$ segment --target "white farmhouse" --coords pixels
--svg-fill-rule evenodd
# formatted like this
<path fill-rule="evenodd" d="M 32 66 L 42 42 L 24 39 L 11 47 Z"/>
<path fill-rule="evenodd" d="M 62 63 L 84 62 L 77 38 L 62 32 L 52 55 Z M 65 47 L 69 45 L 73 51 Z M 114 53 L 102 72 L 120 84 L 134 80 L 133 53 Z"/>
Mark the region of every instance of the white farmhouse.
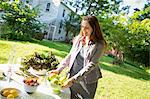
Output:
<path fill-rule="evenodd" d="M 46 32 L 47 35 L 45 35 L 45 39 L 60 41 L 64 41 L 65 39 L 65 35 L 66 33 L 62 23 L 64 19 L 68 17 L 69 13 L 73 12 L 72 11 L 67 5 L 68 1 L 67 3 L 66 0 L 20 0 L 24 2 L 29 1 L 28 4 L 32 7 L 39 6 L 40 10 L 40 16 L 39 20 L 43 23 L 45 23 L 47 26 L 48 27 L 44 29 L 43 32 Z M 12 0 L 11 0 L 9 1 L 14 1 Z"/>

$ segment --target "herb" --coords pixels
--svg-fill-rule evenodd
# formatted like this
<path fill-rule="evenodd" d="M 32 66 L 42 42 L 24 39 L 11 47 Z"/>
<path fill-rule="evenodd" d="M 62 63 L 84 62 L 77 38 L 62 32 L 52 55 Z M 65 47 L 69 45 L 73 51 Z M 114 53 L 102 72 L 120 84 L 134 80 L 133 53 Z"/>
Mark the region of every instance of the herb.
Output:
<path fill-rule="evenodd" d="M 58 60 L 56 59 L 54 54 L 51 52 L 45 53 L 41 53 L 35 52 L 34 55 L 28 56 L 23 59 L 21 63 L 22 63 L 23 67 L 23 68 L 27 70 L 31 67 L 36 70 L 40 70 L 44 69 L 49 70 L 56 69 L 58 64 L 59 64 Z"/>

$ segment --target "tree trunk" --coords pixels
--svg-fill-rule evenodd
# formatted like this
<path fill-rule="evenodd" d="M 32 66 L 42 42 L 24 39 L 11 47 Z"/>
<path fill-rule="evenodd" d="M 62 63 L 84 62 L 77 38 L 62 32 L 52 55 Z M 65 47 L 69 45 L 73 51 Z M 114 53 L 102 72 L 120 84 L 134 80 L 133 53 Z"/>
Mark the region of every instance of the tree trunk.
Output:
<path fill-rule="evenodd" d="M 66 33 L 65 38 L 66 36 L 65 41 L 67 43 L 69 43 L 68 33 L 70 32 L 66 31 Z"/>
<path fill-rule="evenodd" d="M 92 3 L 91 2 L 86 12 L 86 15 L 90 14 L 90 10 L 91 6 Z"/>

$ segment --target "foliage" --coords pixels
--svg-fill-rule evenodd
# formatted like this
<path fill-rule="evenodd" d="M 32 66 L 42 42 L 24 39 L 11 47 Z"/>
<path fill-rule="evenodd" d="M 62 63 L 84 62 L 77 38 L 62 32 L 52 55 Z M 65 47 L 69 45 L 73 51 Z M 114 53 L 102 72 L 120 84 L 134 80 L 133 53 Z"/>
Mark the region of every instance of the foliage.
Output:
<path fill-rule="evenodd" d="M 150 48 L 149 50 L 150 38 L 149 39 L 150 34 L 149 36 L 150 30 L 150 19 L 145 19 L 141 21 L 136 20 L 132 20 L 134 21 L 130 24 L 129 23 L 128 29 L 129 33 L 128 31 L 129 36 L 127 40 L 128 40 L 128 45 L 129 43 L 128 50 L 128 58 L 132 59 L 132 61 L 138 62 L 144 64 L 146 65 L 144 66 L 150 66 L 149 61 L 149 54 Z"/>
<path fill-rule="evenodd" d="M 70 4 L 74 7 L 76 8 L 76 12 L 83 11 L 84 9 L 84 12 L 85 10 L 84 15 L 100 15 L 105 16 L 103 15 L 107 13 L 107 15 L 112 13 L 117 13 L 119 12 L 119 8 L 118 10 L 120 2 L 122 2 L 122 0 L 95 0 L 97 1 L 93 0 L 74 0 L 76 1 L 71 1 Z"/>
<path fill-rule="evenodd" d="M 144 10 L 140 11 L 136 11 L 129 19 L 128 24 L 126 29 L 128 32 L 127 38 L 127 42 L 128 46 L 126 46 L 126 50 L 128 51 L 125 52 L 127 57 L 134 62 L 144 64 L 146 66 L 150 66 L 149 61 L 149 53 L 150 49 L 149 48 L 150 40 L 149 36 L 150 30 L 150 18 L 149 20 L 150 7 L 145 8 Z"/>
<path fill-rule="evenodd" d="M 4 14 L 3 14 L 2 18 L 4 21 L 5 26 L 7 30 L 7 32 L 3 32 L 2 37 L 5 38 L 19 40 L 29 40 L 37 33 L 42 33 L 42 28 L 43 24 L 40 23 L 37 19 L 39 15 L 38 14 L 39 12 L 37 7 L 33 8 L 29 7 L 31 6 L 18 0 L 14 0 L 14 1 L 10 3 L 11 2 L 2 2 L 1 0 L 0 7 L 0 8 L 4 10 Z"/>
<path fill-rule="evenodd" d="M 49 70 L 56 69 L 56 68 L 59 63 L 57 59 L 56 59 L 54 54 L 51 53 L 53 52 L 38 54 L 40 53 L 34 52 L 36 53 L 32 56 L 27 56 L 27 57 L 23 59 L 22 63 L 25 68 L 28 69 L 31 67 L 36 70 L 40 70 L 44 69 Z"/>
<path fill-rule="evenodd" d="M 68 37 L 70 33 L 71 37 L 74 37 L 79 33 L 80 29 L 80 25 L 81 17 L 78 15 L 72 12 L 69 16 L 69 17 L 64 20 L 64 27 L 66 31 L 66 40 L 64 41 L 69 42 L 69 37 Z"/>
<path fill-rule="evenodd" d="M 149 61 L 149 48 L 150 40 L 149 36 L 150 30 L 150 19 L 148 19 L 149 15 L 148 14 L 150 10 L 147 10 L 150 8 L 148 7 L 141 11 L 136 11 L 133 16 L 129 17 L 126 17 L 123 13 L 121 16 L 121 14 L 117 16 L 113 16 L 106 19 L 107 18 L 103 18 L 99 17 L 99 19 L 102 24 L 105 36 L 111 49 L 111 47 L 116 48 L 118 49 L 116 50 L 122 51 L 123 54 L 125 59 L 129 59 L 134 62 L 138 63 L 143 64 L 146 66 L 150 66 Z M 144 19 L 140 18 L 140 16 L 144 16 Z"/>
<path fill-rule="evenodd" d="M 112 49 L 112 47 L 120 51 L 123 51 L 123 49 L 126 44 L 125 42 L 126 38 L 125 39 L 126 35 L 125 37 L 127 31 L 123 29 L 123 25 L 119 23 L 118 22 L 118 21 L 123 23 L 127 21 L 124 17 L 123 15 L 121 16 L 115 16 L 106 18 L 98 17 L 100 24 L 104 33 L 104 35 L 108 44 L 108 49 Z"/>
<path fill-rule="evenodd" d="M 122 7 L 122 11 L 120 12 L 123 12 L 127 14 L 129 14 L 129 10 L 131 6 L 127 5 L 128 6 Z"/>
<path fill-rule="evenodd" d="M 148 7 L 143 10 L 134 12 L 134 14 L 131 18 L 134 20 L 138 20 L 141 21 L 147 18 L 150 18 L 150 13 L 149 15 L 150 11 L 150 6 Z"/>
<path fill-rule="evenodd" d="M 33 39 L 34 38 L 38 40 L 43 40 L 44 38 L 44 34 L 46 33 L 37 33 L 33 35 Z"/>
<path fill-rule="evenodd" d="M 147 1 L 145 5 L 144 4 L 144 9 L 150 6 L 150 1 L 148 0 Z"/>

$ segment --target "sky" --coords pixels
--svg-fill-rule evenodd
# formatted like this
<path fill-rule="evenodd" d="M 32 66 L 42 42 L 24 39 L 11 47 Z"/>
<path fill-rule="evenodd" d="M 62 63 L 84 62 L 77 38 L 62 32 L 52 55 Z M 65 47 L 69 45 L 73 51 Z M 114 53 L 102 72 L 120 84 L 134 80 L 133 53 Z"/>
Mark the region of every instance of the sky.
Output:
<path fill-rule="evenodd" d="M 134 8 L 138 8 L 138 9 L 142 10 L 142 9 L 147 1 L 147 0 L 123 0 L 123 4 L 122 2 L 121 6 L 125 6 L 128 5 L 132 7 L 130 7 L 130 11 L 129 15 L 130 15 L 134 12 Z M 150 0 L 148 0 L 149 2 L 150 2 Z"/>

